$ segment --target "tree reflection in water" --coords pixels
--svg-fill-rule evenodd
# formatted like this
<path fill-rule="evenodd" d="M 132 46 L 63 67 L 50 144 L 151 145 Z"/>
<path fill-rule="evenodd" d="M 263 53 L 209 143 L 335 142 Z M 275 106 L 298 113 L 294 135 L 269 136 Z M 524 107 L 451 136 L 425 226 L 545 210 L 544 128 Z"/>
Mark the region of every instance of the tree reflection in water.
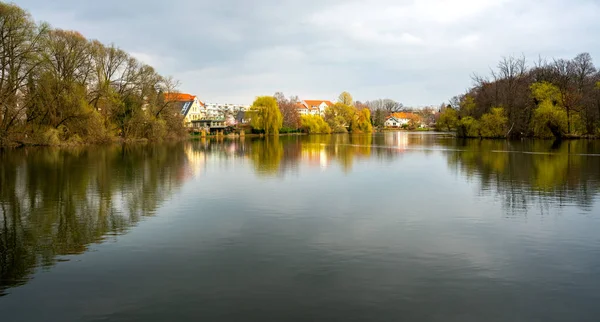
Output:
<path fill-rule="evenodd" d="M 470 179 L 476 178 L 480 183 L 480 190 L 484 193 L 495 193 L 502 198 L 506 207 L 517 213 L 521 213 L 533 207 L 538 207 L 542 210 L 548 207 L 548 203 L 560 205 L 575 204 L 584 210 L 590 210 L 594 199 L 600 187 L 600 155 L 596 154 L 600 149 L 600 142 L 582 140 L 561 142 L 543 141 L 519 141 L 515 142 L 500 140 L 458 140 L 455 144 L 456 150 L 448 153 L 448 163 L 450 168 Z"/>
<path fill-rule="evenodd" d="M 156 208 L 177 189 L 186 176 L 185 169 L 187 158 L 181 145 L 176 145 L 98 147 L 59 149 L 25 149 L 0 152 L 0 181 L 2 185 L 0 192 L 1 219 L 0 226 L 0 296 L 6 288 L 25 283 L 36 267 L 51 267 L 61 255 L 79 254 L 87 250 L 90 244 L 101 242 L 109 235 L 123 234 L 145 216 L 151 216 Z"/>
<path fill-rule="evenodd" d="M 367 168 L 385 162 L 390 167 L 403 167 L 401 158 L 417 154 L 439 159 L 442 165 L 447 164 L 449 170 L 477 184 L 477 193 L 495 196 L 503 201 L 508 214 L 521 215 L 533 209 L 537 211 L 573 203 L 586 212 L 592 209 L 600 187 L 600 142 L 583 140 L 559 142 L 543 141 L 458 140 L 445 135 L 395 133 L 370 135 L 324 135 L 229 139 L 206 139 L 176 144 L 167 144 L 56 149 L 25 149 L 0 152 L 0 295 L 7 288 L 25 283 L 37 267 L 51 267 L 63 255 L 84 253 L 91 244 L 101 242 L 108 236 L 125 233 L 145 216 L 151 216 L 160 204 L 176 192 L 185 180 L 205 167 L 234 162 L 247 162 L 251 170 L 263 180 L 300 172 L 307 167 L 325 169 L 338 168 L 346 175 L 351 175 L 360 159 Z"/>

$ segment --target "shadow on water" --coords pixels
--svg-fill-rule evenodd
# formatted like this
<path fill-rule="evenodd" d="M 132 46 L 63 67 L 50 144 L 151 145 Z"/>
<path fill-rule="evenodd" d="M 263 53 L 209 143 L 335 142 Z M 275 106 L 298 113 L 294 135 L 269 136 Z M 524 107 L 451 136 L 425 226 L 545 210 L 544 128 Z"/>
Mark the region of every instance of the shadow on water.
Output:
<path fill-rule="evenodd" d="M 151 216 L 160 203 L 174 193 L 185 177 L 187 158 L 181 145 L 160 145 L 156 146 L 122 146 L 63 149 L 25 149 L 0 152 L 0 180 L 2 184 L 0 192 L 0 296 L 5 295 L 5 289 L 26 283 L 36 267 L 50 268 L 64 255 L 80 254 L 86 251 L 90 244 L 102 242 L 107 236 L 122 234 L 146 216 Z"/>

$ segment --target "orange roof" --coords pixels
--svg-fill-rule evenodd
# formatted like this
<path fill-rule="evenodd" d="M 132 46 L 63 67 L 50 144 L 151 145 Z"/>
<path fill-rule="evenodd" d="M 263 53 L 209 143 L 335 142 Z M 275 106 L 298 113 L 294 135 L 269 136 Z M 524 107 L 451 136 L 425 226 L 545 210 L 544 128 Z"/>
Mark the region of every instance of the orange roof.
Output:
<path fill-rule="evenodd" d="M 311 108 L 314 106 L 318 106 L 322 104 L 322 103 L 326 103 L 328 107 L 329 106 L 335 105 L 330 101 L 324 100 L 305 100 L 302 102 L 304 102 Z"/>
<path fill-rule="evenodd" d="M 389 118 L 393 117 L 397 119 L 407 119 L 417 116 L 413 113 L 398 112 L 394 113 L 387 117 Z"/>
<path fill-rule="evenodd" d="M 182 93 L 165 93 L 165 100 L 170 101 L 191 101 L 195 99 L 197 97 L 195 96 L 190 94 Z"/>
<path fill-rule="evenodd" d="M 306 106 L 300 102 L 296 102 L 296 104 L 295 102 L 296 108 L 301 109 L 307 108 L 306 107 Z"/>

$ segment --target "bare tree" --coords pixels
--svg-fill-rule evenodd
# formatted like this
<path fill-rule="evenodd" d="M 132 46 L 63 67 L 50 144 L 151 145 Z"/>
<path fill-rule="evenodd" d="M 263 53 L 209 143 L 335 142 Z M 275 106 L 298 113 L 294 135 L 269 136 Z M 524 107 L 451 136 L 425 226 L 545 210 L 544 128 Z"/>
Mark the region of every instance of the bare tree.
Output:
<path fill-rule="evenodd" d="M 402 111 L 404 107 L 402 103 L 396 101 L 391 99 L 376 99 L 378 100 L 369 101 L 365 103 L 366 105 L 370 107 L 371 111 L 373 112 L 377 110 L 381 110 L 383 111 L 388 115 L 392 113 L 398 112 Z"/>
<path fill-rule="evenodd" d="M 279 109 L 283 117 L 283 126 L 288 127 L 294 129 L 298 129 L 300 126 L 300 115 L 297 108 L 298 98 L 297 96 L 293 96 L 286 98 L 284 94 L 280 92 L 275 92 L 274 97 L 277 101 Z"/>

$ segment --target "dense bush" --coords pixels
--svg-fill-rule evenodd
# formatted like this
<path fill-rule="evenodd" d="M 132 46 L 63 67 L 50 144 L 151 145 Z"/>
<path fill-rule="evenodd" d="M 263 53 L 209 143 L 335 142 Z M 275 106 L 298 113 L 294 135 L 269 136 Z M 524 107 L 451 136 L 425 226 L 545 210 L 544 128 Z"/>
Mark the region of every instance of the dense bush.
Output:
<path fill-rule="evenodd" d="M 480 137 L 480 125 L 478 121 L 472 117 L 468 116 L 463 118 L 458 122 L 457 129 L 457 136 L 461 137 L 470 138 Z"/>
<path fill-rule="evenodd" d="M 487 138 L 501 138 L 506 136 L 506 129 L 508 118 L 504 114 L 504 110 L 501 108 L 492 108 L 491 112 L 483 115 L 480 120 L 480 136 Z"/>
<path fill-rule="evenodd" d="M 311 134 L 328 134 L 332 132 L 332 130 L 327 122 L 321 117 L 317 115 L 302 115 L 301 118 L 301 127 L 304 132 Z"/>

